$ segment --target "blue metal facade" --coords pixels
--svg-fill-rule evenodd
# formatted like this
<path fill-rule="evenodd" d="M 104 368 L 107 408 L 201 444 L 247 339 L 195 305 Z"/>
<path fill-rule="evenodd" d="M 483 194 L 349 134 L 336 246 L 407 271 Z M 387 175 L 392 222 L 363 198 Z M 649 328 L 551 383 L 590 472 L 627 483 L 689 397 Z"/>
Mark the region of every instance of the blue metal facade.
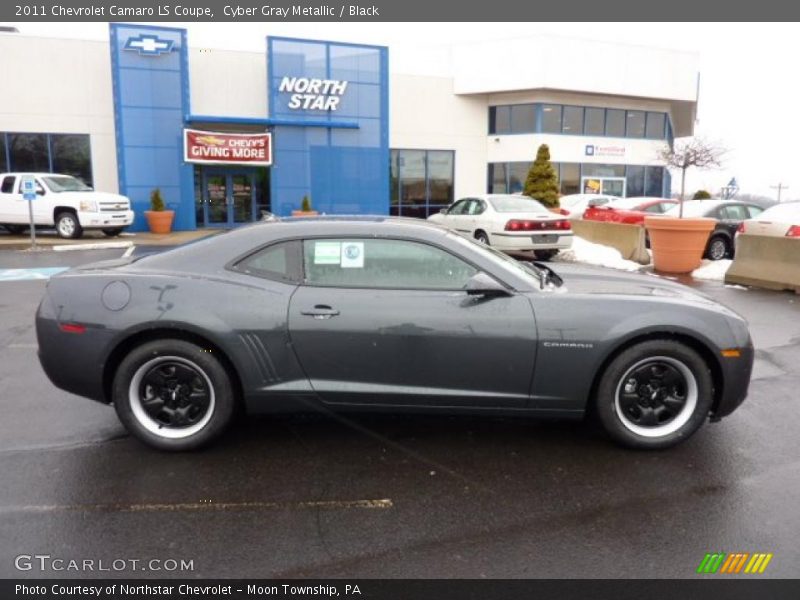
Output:
<path fill-rule="evenodd" d="M 276 123 L 293 123 L 276 125 L 273 130 L 274 162 L 271 175 L 271 206 L 275 214 L 286 215 L 299 208 L 304 196 L 309 196 L 314 210 L 329 214 L 389 214 L 388 49 L 384 47 L 276 37 L 267 37 L 269 119 Z M 279 90 L 284 76 L 346 81 L 347 87 L 336 110 L 292 109 L 289 104 L 291 94 Z"/>
<path fill-rule="evenodd" d="M 305 195 L 310 197 L 314 209 L 327 214 L 389 214 L 388 48 L 382 47 L 276 37 L 267 37 L 269 117 L 263 119 L 241 118 L 236 115 L 196 116 L 191 111 L 186 29 L 111 23 L 110 40 L 119 186 L 121 193 L 130 197 L 137 216 L 131 231 L 144 231 L 147 226 L 142 212 L 149 209 L 151 191 L 158 186 L 168 207 L 176 211 L 174 230 L 196 229 L 194 166 L 183 162 L 183 128 L 195 121 L 233 125 L 261 124 L 273 131 L 273 163 L 270 176 L 271 211 L 284 216 L 299 208 Z M 278 90 L 284 76 L 347 81 L 347 87 L 336 110 L 298 110 L 288 107 L 289 95 Z"/>
<path fill-rule="evenodd" d="M 182 132 L 185 114 L 189 113 L 189 85 L 186 29 L 180 29 L 111 23 L 110 40 L 119 186 L 120 192 L 130 198 L 136 217 L 131 231 L 143 231 L 148 228 L 142 213 L 150 208 L 150 192 L 159 187 L 167 207 L 176 211 L 173 229 L 178 230 L 195 229 L 193 174 L 191 166 L 183 162 Z"/>

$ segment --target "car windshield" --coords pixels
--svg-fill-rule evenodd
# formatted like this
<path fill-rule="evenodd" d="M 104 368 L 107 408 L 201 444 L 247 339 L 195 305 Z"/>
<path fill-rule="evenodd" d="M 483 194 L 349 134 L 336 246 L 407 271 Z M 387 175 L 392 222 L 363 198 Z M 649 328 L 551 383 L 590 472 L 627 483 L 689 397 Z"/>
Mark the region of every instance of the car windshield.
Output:
<path fill-rule="evenodd" d="M 539 287 L 541 272 L 531 263 L 526 263 L 518 261 L 490 246 L 485 245 L 478 242 L 473 238 L 456 232 L 448 232 L 448 235 L 458 243 L 468 247 L 472 250 L 478 250 L 491 260 L 500 268 L 515 275 L 530 279 Z"/>
<path fill-rule="evenodd" d="M 46 176 L 42 178 L 52 192 L 58 193 L 63 192 L 81 192 L 92 191 L 92 188 L 88 186 L 78 179 L 70 176 L 60 176 Z"/>
<path fill-rule="evenodd" d="M 501 196 L 488 199 L 492 206 L 497 212 L 506 213 L 526 212 L 546 214 L 549 212 L 540 202 L 526 196 Z"/>

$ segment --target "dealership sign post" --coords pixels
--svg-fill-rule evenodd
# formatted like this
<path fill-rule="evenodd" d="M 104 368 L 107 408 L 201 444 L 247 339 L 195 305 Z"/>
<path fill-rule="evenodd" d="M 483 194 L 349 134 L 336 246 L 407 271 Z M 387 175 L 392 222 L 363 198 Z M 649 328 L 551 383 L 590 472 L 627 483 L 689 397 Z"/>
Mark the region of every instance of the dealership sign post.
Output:
<path fill-rule="evenodd" d="M 23 198 L 28 204 L 29 218 L 30 226 L 31 244 L 32 248 L 36 248 L 35 226 L 33 212 L 33 202 L 36 198 L 35 181 L 34 177 L 30 176 L 24 176 L 21 181 L 21 189 Z"/>
<path fill-rule="evenodd" d="M 267 166 L 272 165 L 272 145 L 271 134 L 267 132 L 251 134 L 210 132 L 190 129 L 184 129 L 184 161 L 191 163 L 226 165 Z"/>

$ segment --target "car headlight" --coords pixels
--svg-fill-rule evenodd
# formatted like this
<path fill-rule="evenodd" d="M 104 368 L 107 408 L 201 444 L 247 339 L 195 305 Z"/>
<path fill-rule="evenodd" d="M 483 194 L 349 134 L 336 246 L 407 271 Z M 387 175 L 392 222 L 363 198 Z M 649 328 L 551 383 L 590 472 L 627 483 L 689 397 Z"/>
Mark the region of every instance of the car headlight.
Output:
<path fill-rule="evenodd" d="M 95 201 L 85 200 L 80 200 L 80 211 L 85 212 L 98 212 L 97 208 L 97 204 Z"/>

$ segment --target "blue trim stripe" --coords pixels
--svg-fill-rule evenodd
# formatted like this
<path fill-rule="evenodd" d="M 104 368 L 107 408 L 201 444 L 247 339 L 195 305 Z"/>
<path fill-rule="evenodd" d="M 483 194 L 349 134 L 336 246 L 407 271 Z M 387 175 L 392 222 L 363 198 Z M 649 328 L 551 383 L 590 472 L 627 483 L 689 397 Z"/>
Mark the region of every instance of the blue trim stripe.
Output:
<path fill-rule="evenodd" d="M 251 125 L 268 127 L 269 126 L 324 127 L 350 129 L 357 129 L 361 126 L 355 121 L 347 121 L 343 122 L 339 121 L 292 119 L 282 118 L 265 118 L 235 117 L 211 115 L 190 115 L 184 115 L 184 121 L 188 123 L 206 122 L 209 123 L 230 124 Z"/>

